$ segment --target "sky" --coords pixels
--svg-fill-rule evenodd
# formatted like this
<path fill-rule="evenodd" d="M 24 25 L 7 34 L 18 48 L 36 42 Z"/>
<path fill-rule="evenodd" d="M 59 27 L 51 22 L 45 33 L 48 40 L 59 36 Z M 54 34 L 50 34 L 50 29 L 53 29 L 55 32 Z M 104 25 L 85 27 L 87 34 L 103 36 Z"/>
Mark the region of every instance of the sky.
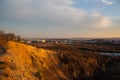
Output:
<path fill-rule="evenodd" d="M 74 37 L 74 38 L 78 37 L 97 38 L 101 38 L 106 37 L 104 38 L 112 37 L 110 38 L 116 37 L 120 37 L 120 0 L 0 0 L 0 30 L 4 30 L 6 32 L 11 32 L 21 36 L 22 37 L 41 38 L 69 38 Z"/>

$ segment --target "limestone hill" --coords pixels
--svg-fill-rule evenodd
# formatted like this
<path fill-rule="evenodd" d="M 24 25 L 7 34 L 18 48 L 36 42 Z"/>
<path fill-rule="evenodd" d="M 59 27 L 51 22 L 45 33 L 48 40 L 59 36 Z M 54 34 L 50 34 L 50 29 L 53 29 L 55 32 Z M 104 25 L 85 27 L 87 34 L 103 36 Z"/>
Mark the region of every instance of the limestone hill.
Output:
<path fill-rule="evenodd" d="M 100 80 L 102 75 L 99 76 L 99 74 L 101 74 L 105 71 L 105 67 L 103 63 L 102 65 L 98 58 L 95 54 L 94 56 L 90 54 L 84 54 L 80 52 L 76 53 L 77 52 L 73 50 L 67 51 L 55 51 L 39 48 L 38 48 L 24 44 L 17 42 L 9 41 L 6 45 L 6 51 L 4 54 L 0 55 L 0 80 Z"/>

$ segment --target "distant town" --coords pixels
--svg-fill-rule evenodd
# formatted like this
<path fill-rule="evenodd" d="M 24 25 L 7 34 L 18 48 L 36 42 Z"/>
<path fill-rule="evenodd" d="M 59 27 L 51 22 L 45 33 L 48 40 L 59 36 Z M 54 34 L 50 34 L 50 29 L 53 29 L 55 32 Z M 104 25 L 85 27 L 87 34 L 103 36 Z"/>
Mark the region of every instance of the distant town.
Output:
<path fill-rule="evenodd" d="M 94 43 L 92 44 L 96 43 L 94 44 L 98 43 L 102 44 L 100 43 L 109 44 L 113 44 L 120 45 L 120 38 L 110 38 L 106 39 L 108 38 L 102 39 L 92 39 L 86 38 L 82 38 L 78 39 L 80 38 L 70 39 L 72 38 L 64 39 L 42 39 L 36 38 L 38 39 L 32 38 L 27 38 L 23 39 L 19 42 L 25 43 L 29 43 L 27 44 L 33 43 L 37 43 L 50 44 L 72 44 L 85 43 Z"/>

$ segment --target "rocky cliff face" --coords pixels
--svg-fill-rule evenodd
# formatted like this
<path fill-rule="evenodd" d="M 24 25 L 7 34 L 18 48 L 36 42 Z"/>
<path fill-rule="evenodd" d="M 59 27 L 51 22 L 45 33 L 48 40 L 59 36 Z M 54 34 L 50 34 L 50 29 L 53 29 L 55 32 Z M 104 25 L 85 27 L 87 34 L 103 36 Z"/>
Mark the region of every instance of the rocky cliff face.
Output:
<path fill-rule="evenodd" d="M 105 71 L 105 66 L 104 64 L 100 64 L 98 57 L 96 56 L 84 54 L 80 52 L 77 52 L 73 50 L 67 51 L 59 51 L 61 50 L 55 51 L 49 50 L 26 45 L 21 43 L 9 41 L 7 44 L 6 49 L 6 53 L 0 55 L 0 80 L 97 80 L 95 79 L 99 80 L 101 76 L 97 76 L 101 74 Z"/>

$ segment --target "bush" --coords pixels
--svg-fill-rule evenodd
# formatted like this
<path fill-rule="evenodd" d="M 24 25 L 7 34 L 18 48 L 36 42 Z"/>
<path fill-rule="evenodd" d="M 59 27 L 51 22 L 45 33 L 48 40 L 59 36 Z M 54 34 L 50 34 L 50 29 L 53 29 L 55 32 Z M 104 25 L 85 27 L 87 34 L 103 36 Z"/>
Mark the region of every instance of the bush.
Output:
<path fill-rule="evenodd" d="M 20 37 L 19 36 L 15 36 L 15 34 L 11 33 L 3 33 L 5 32 L 0 30 L 0 46 L 4 46 L 7 42 L 7 41 L 20 39 Z"/>

